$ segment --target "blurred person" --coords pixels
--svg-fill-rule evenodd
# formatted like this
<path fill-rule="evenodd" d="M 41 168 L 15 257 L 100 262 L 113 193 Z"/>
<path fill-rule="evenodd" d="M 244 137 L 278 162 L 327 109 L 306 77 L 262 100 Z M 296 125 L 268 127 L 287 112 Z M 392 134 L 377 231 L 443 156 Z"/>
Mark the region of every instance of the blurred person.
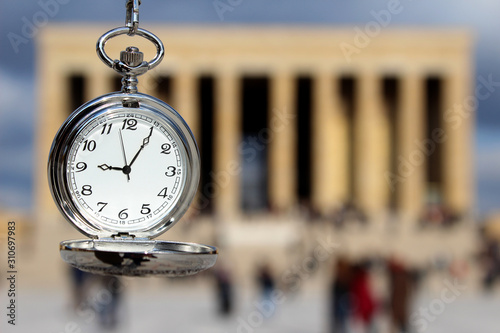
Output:
<path fill-rule="evenodd" d="M 95 299 L 96 300 L 94 305 L 98 314 L 99 322 L 102 328 L 111 330 L 115 329 L 118 323 L 118 311 L 121 299 L 122 299 L 122 283 L 120 279 L 115 276 L 103 275 L 98 278 L 101 287 Z"/>
<path fill-rule="evenodd" d="M 354 318 L 354 321 L 361 330 L 361 332 L 374 332 L 375 329 L 374 324 L 374 317 L 376 306 L 372 291 L 371 289 L 370 280 L 368 269 L 368 261 L 354 265 L 352 269 L 352 276 L 350 285 L 350 289 L 352 306 L 351 306 Z"/>
<path fill-rule="evenodd" d="M 469 272 L 469 265 L 467 261 L 458 259 L 454 259 L 449 266 L 448 271 L 449 269 L 449 273 L 452 277 L 457 278 L 463 281 Z"/>
<path fill-rule="evenodd" d="M 492 289 L 496 281 L 500 276 L 500 244 L 496 240 L 490 239 L 486 241 L 485 249 L 483 254 L 484 260 L 483 260 L 485 268 L 485 275 L 483 279 L 483 287 L 486 291 Z"/>
<path fill-rule="evenodd" d="M 424 212 L 420 222 L 422 226 L 430 226 L 428 225 L 438 226 L 443 225 L 445 219 L 444 212 L 441 205 L 439 204 L 429 203 L 426 208 Z"/>
<path fill-rule="evenodd" d="M 394 332 L 399 333 L 408 332 L 409 326 L 409 312 L 411 303 L 413 284 L 412 274 L 410 272 L 401 261 L 394 258 L 390 259 L 388 264 L 389 282 L 390 316 Z"/>
<path fill-rule="evenodd" d="M 262 296 L 264 300 L 266 300 L 270 301 L 275 285 L 274 278 L 269 265 L 267 263 L 260 266 L 257 273 L 258 273 L 257 279 L 260 287 Z"/>
<path fill-rule="evenodd" d="M 346 205 L 344 204 L 339 207 L 333 211 L 330 218 L 332 221 L 334 226 L 340 229 L 344 227 L 345 225 L 347 213 Z"/>
<path fill-rule="evenodd" d="M 351 265 L 345 258 L 339 257 L 334 266 L 334 273 L 333 275 L 330 296 L 330 317 L 331 321 L 330 326 L 330 332 L 335 333 L 348 333 L 348 322 L 351 311 L 351 295 L 350 291 L 351 287 L 351 278 L 352 276 Z"/>
<path fill-rule="evenodd" d="M 228 316 L 232 311 L 233 298 L 232 287 L 232 279 L 229 271 L 224 265 L 219 265 L 215 271 L 215 275 L 217 287 L 217 293 L 218 309 L 220 314 L 224 316 Z"/>
<path fill-rule="evenodd" d="M 85 301 L 87 288 L 86 287 L 88 281 L 92 276 L 92 274 L 81 270 L 74 267 L 70 265 L 70 273 L 69 271 L 71 277 L 72 287 L 73 305 L 75 310 L 79 309 Z"/>

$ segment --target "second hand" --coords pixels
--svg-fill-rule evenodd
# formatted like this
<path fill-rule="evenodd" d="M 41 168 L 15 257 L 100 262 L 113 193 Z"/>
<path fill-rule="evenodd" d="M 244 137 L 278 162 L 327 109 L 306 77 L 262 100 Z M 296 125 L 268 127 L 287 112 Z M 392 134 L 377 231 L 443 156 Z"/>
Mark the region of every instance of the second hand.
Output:
<path fill-rule="evenodd" d="M 119 129 L 119 134 L 121 146 L 122 151 L 125 163 L 124 171 L 128 165 L 125 152 L 123 140 L 121 129 Z M 130 178 L 129 173 L 126 173 L 126 175 L 129 182 L 130 180 Z"/>

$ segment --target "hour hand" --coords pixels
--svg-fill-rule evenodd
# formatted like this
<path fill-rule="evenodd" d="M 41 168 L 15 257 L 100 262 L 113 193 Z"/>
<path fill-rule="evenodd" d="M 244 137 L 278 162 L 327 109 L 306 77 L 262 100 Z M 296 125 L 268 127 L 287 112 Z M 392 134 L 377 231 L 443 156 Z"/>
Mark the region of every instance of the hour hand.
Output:
<path fill-rule="evenodd" d="M 106 164 L 102 164 L 97 166 L 104 171 L 109 170 L 116 170 L 123 171 L 123 168 L 110 166 Z"/>

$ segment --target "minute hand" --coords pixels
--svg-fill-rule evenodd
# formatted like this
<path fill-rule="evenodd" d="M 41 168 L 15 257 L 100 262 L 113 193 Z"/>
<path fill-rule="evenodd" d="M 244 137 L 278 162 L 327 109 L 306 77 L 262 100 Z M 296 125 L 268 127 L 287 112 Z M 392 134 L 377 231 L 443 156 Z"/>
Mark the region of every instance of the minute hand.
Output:
<path fill-rule="evenodd" d="M 151 136 L 153 131 L 153 126 L 152 128 L 151 126 L 149 135 L 145 138 L 143 139 L 143 143 L 138 151 L 133 158 L 129 165 L 130 168 L 135 161 L 140 153 L 149 142 L 149 140 Z"/>

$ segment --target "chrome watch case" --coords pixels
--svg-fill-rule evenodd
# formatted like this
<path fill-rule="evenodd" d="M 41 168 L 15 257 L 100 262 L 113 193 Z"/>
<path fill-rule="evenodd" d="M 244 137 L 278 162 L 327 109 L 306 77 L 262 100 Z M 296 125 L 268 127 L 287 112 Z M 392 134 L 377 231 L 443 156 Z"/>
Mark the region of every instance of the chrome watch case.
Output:
<path fill-rule="evenodd" d="M 49 184 L 55 201 L 63 214 L 74 226 L 87 236 L 93 238 L 110 238 L 120 236 L 118 230 L 104 226 L 96 219 L 92 220 L 83 216 L 79 209 L 74 204 L 66 175 L 67 162 L 70 149 L 84 126 L 91 120 L 118 109 L 135 111 L 140 110 L 163 118 L 167 123 L 166 125 L 178 135 L 180 148 L 187 158 L 186 181 L 179 199 L 179 204 L 171 210 L 164 220 L 145 230 L 138 229 L 133 232 L 133 238 L 149 238 L 158 236 L 173 226 L 187 210 L 197 190 L 200 166 L 198 149 L 192 133 L 188 126 L 179 114 L 167 104 L 151 96 L 138 93 L 133 94 L 125 93 L 111 93 L 93 100 L 83 105 L 71 114 L 69 118 L 65 121 L 56 135 L 49 154 L 48 169 Z"/>
<path fill-rule="evenodd" d="M 174 276 L 190 275 L 214 266 L 217 259 L 217 249 L 211 246 L 191 243 L 163 241 L 153 239 L 175 225 L 187 210 L 196 193 L 200 174 L 199 152 L 194 137 L 185 121 L 171 106 L 154 97 L 137 92 L 137 77 L 157 65 L 162 60 L 164 52 L 163 44 L 156 36 L 146 30 L 140 29 L 135 24 L 134 29 L 128 27 L 116 28 L 104 34 L 97 42 L 97 52 L 102 61 L 123 76 L 121 91 L 104 95 L 86 103 L 73 112 L 62 125 L 55 137 L 50 151 L 48 163 L 48 177 L 50 190 L 56 204 L 66 220 L 90 239 L 64 241 L 60 243 L 60 251 L 62 259 L 76 268 L 93 273 L 132 276 L 149 276 L 153 275 Z M 76 198 L 71 191 L 67 175 L 69 153 L 78 136 L 89 122 L 117 110 L 129 110 L 149 115 L 154 119 L 161 119 L 160 125 L 168 127 L 168 133 L 176 133 L 179 150 L 185 157 L 186 164 L 183 170 L 184 184 L 177 200 L 161 219 L 146 227 L 128 228 L 125 233 L 122 228 L 101 222 L 98 217 L 93 218 L 83 212 L 75 203 Z M 157 49 L 157 56 L 149 62 L 143 61 L 141 52 L 135 47 L 130 47 L 123 51 L 119 60 L 113 60 L 103 51 L 106 41 L 116 36 L 133 33 L 152 41 Z"/>

